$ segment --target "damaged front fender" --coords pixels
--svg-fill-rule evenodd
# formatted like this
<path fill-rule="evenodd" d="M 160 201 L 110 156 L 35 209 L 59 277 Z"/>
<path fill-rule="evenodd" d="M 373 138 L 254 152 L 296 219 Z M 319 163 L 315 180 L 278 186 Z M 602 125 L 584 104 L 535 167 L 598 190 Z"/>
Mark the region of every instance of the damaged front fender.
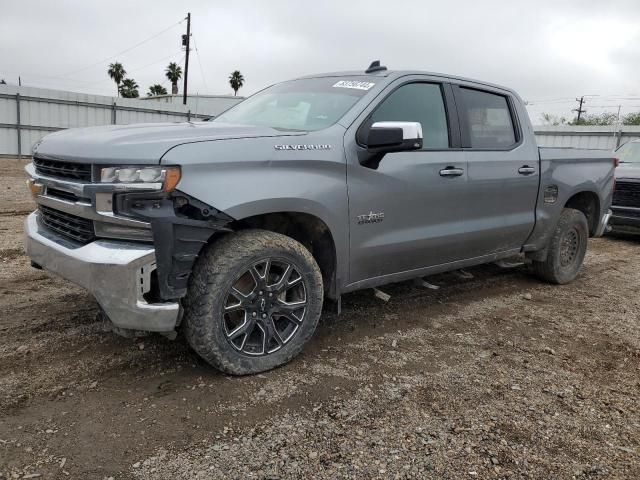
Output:
<path fill-rule="evenodd" d="M 157 289 L 160 299 L 166 301 L 180 299 L 186 295 L 189 277 L 194 264 L 203 247 L 216 232 L 231 231 L 226 226 L 235 219 L 179 191 L 175 191 L 169 194 L 129 193 L 116 195 L 114 203 L 117 214 L 141 220 L 151 224 L 156 257 Z"/>

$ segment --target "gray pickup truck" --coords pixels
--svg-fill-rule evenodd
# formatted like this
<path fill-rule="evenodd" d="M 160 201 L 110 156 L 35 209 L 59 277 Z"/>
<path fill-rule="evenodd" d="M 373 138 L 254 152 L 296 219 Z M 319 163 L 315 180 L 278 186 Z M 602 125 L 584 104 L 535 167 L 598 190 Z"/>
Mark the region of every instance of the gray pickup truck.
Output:
<path fill-rule="evenodd" d="M 538 148 L 522 99 L 512 90 L 483 82 L 418 71 L 389 71 L 375 62 L 366 70 L 308 76 L 268 87 L 209 122 L 98 127 L 57 132 L 47 136 L 33 149 L 33 162 L 26 169 L 38 209 L 26 219 L 26 249 L 35 267 L 50 270 L 88 289 L 118 331 L 156 331 L 172 337 L 180 326 L 193 349 L 210 364 L 230 374 L 256 373 L 281 365 L 297 355 L 315 331 L 326 298 L 338 305 L 343 293 L 495 261 L 524 253 L 538 277 L 557 284 L 571 282 L 580 271 L 589 236 L 601 236 L 607 223 L 614 185 L 614 158 L 602 152 Z"/>

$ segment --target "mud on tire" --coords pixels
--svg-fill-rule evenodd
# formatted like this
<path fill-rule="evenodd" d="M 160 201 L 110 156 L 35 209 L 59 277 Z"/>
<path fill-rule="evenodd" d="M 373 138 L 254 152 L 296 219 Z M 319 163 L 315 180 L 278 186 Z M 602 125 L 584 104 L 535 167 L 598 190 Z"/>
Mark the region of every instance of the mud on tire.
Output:
<path fill-rule="evenodd" d="M 532 270 L 539 278 L 552 283 L 565 284 L 574 280 L 580 272 L 586 252 L 589 234 L 587 219 L 583 213 L 575 209 L 565 208 L 562 212 L 555 230 L 548 244 L 548 252 L 546 260 L 532 262 Z"/>
<path fill-rule="evenodd" d="M 320 270 L 312 255 L 303 245 L 287 236 L 265 230 L 246 230 L 230 234 L 205 248 L 194 267 L 185 299 L 183 326 L 186 339 L 194 350 L 210 364 L 226 373 L 237 375 L 258 373 L 285 364 L 299 354 L 316 329 L 322 309 L 323 285 Z"/>

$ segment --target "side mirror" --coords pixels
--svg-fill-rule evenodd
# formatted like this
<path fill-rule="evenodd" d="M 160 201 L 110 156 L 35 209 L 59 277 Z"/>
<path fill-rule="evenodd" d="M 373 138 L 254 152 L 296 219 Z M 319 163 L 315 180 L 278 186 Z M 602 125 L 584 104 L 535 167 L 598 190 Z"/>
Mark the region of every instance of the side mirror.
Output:
<path fill-rule="evenodd" d="M 384 121 L 374 123 L 369 130 L 367 140 L 367 150 L 373 153 L 386 153 L 406 151 L 421 149 L 423 145 L 423 136 L 421 123 L 417 122 Z"/>

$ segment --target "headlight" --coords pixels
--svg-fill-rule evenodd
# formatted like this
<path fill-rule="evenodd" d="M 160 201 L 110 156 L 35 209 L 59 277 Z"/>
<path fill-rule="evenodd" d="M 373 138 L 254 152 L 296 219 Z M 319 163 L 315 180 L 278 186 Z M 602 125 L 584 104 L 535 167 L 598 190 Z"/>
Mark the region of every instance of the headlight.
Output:
<path fill-rule="evenodd" d="M 100 178 L 102 183 L 158 183 L 162 184 L 162 190 L 168 192 L 173 190 L 178 183 L 181 177 L 180 167 L 134 167 L 109 167 L 101 169 Z"/>

